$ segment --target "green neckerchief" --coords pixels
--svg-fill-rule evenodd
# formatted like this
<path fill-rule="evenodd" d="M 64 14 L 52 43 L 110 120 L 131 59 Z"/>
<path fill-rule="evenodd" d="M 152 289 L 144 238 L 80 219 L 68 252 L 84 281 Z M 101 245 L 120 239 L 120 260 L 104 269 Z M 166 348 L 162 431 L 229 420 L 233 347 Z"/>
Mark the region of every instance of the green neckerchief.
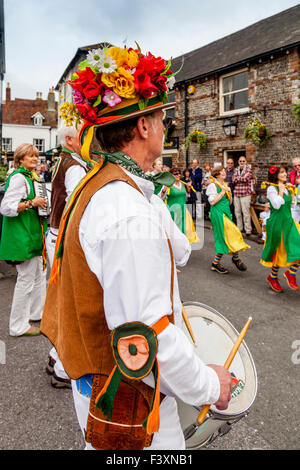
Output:
<path fill-rule="evenodd" d="M 175 177 L 171 173 L 167 172 L 160 172 L 156 175 L 146 174 L 134 160 L 123 152 L 122 151 L 118 151 L 111 153 L 102 151 L 100 152 L 92 152 L 95 154 L 102 155 L 104 158 L 112 163 L 117 164 L 123 167 L 133 174 L 154 183 L 154 185 L 164 185 L 170 187 L 175 183 Z"/>
<path fill-rule="evenodd" d="M 75 154 L 85 163 L 86 163 L 88 167 L 92 168 L 93 167 L 93 163 L 86 160 L 82 158 L 82 156 L 71 150 L 65 147 L 62 147 L 62 151 L 71 154 L 69 155 Z"/>

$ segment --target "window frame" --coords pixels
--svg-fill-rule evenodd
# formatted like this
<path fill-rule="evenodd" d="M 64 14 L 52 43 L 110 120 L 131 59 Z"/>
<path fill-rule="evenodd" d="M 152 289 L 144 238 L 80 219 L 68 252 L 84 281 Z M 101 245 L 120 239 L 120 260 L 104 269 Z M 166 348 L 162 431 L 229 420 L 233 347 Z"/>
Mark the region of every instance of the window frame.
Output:
<path fill-rule="evenodd" d="M 12 138 L 8 137 L 2 137 L 1 148 L 2 146 L 2 152 L 12 152 Z M 4 143 L 5 140 L 11 141 L 8 143 Z M 7 145 L 9 145 L 9 148 L 6 148 Z"/>
<path fill-rule="evenodd" d="M 249 105 L 248 107 L 240 108 L 234 110 L 224 111 L 224 97 L 230 95 L 230 94 L 239 93 L 244 91 L 248 91 L 249 94 L 249 80 L 248 81 L 248 87 L 241 89 L 232 91 L 234 92 L 223 93 L 223 79 L 232 76 L 245 72 L 249 72 L 249 68 L 244 68 L 233 72 L 231 72 L 227 74 L 221 75 L 219 78 L 219 112 L 220 116 L 229 116 L 234 115 L 240 113 L 244 113 L 249 112 Z M 249 99 L 249 95 L 248 93 L 248 97 Z"/>
<path fill-rule="evenodd" d="M 44 153 L 45 151 L 45 139 L 39 138 L 33 138 L 33 146 L 34 146 L 38 149 L 39 153 Z M 42 151 L 40 148 L 40 144 L 39 144 L 35 141 L 41 141 L 42 143 L 42 147 L 43 145 Z"/>

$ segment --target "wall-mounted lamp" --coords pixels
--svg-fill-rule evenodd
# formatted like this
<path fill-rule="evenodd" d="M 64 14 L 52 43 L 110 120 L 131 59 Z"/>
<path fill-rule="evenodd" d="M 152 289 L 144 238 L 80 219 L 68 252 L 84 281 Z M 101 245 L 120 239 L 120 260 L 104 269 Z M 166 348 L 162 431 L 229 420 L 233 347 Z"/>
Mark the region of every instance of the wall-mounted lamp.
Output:
<path fill-rule="evenodd" d="M 225 120 L 222 127 L 223 127 L 224 132 L 227 137 L 235 137 L 237 132 L 237 126 L 238 126 L 236 118 L 231 118 Z"/>

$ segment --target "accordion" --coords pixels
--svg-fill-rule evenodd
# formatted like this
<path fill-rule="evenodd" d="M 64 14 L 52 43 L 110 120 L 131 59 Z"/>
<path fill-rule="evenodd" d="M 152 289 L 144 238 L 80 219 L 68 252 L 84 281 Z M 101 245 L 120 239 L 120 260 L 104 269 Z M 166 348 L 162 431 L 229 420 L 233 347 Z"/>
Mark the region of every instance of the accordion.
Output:
<path fill-rule="evenodd" d="M 43 182 L 39 182 L 35 180 L 33 183 L 34 185 L 35 195 L 46 199 L 47 203 L 47 207 L 43 208 L 38 207 L 38 213 L 40 217 L 45 217 L 47 218 L 50 214 L 51 209 L 50 204 L 50 202 L 51 198 L 47 196 L 49 191 L 47 188 L 47 183 Z"/>

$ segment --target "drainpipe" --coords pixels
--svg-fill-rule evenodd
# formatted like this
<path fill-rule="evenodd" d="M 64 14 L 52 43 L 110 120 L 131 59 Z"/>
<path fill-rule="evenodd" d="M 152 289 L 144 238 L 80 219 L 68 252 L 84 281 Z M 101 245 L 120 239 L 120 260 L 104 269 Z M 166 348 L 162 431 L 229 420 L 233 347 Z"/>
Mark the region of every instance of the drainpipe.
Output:
<path fill-rule="evenodd" d="M 187 86 L 185 83 L 185 137 L 187 137 L 189 132 L 188 115 L 189 115 L 188 108 L 188 99 Z M 186 149 L 186 168 L 188 168 L 189 164 L 189 149 Z"/>

